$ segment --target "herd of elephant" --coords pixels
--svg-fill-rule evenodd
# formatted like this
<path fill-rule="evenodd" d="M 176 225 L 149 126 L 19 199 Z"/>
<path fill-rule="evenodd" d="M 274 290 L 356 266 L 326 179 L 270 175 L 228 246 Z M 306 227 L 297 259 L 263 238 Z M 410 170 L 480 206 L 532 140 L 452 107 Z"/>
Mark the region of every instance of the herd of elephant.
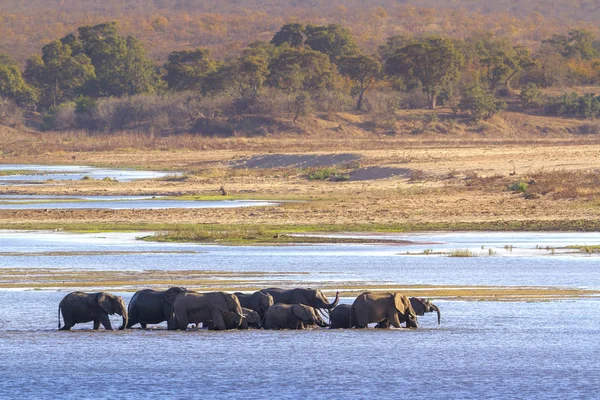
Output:
<path fill-rule="evenodd" d="M 58 307 L 58 326 L 60 330 L 69 330 L 77 323 L 93 322 L 93 329 L 98 330 L 101 324 L 107 331 L 112 329 L 109 315 L 119 314 L 123 319 L 120 329 L 128 329 L 139 323 L 144 330 L 148 324 L 158 324 L 166 321 L 169 330 L 186 330 L 189 325 L 216 330 L 259 328 L 270 329 L 303 329 L 316 326 L 333 328 L 364 328 L 375 322 L 377 328 L 401 327 L 403 322 L 407 328 L 418 328 L 416 317 L 435 310 L 440 324 L 440 309 L 427 299 L 413 297 L 409 298 L 399 293 L 367 292 L 360 294 L 352 304 L 339 304 L 339 292 L 331 303 L 320 290 L 308 289 L 287 289 L 272 288 L 260 290 L 252 294 L 216 292 L 200 293 L 177 286 L 164 291 L 146 289 L 135 292 L 127 308 L 122 298 L 106 292 L 93 293 L 71 292 L 63 298 Z M 328 324 L 322 317 L 329 315 Z M 65 324 L 61 327 L 61 312 Z"/>

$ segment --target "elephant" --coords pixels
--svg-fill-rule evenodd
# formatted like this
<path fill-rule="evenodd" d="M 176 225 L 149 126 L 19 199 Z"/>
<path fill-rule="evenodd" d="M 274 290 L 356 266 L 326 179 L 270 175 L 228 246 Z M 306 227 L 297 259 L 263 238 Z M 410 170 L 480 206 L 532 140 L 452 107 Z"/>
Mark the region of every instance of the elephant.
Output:
<path fill-rule="evenodd" d="M 146 289 L 136 292 L 129 302 L 128 309 L 129 320 L 127 326 L 129 328 L 138 323 L 145 329 L 148 324 L 158 324 L 164 321 L 168 322 L 173 302 L 179 294 L 188 291 L 184 288 L 180 287 L 172 287 L 165 291 L 157 291 L 150 289 Z"/>
<path fill-rule="evenodd" d="M 262 320 L 257 312 L 253 310 L 248 308 L 242 307 L 243 318 L 241 318 L 233 312 L 228 312 L 223 314 L 226 329 L 251 329 L 249 328 L 258 329 L 262 329 L 263 325 Z M 214 328 L 212 321 L 202 325 L 210 330 Z"/>
<path fill-rule="evenodd" d="M 335 308 L 339 302 L 339 292 L 337 292 L 334 302 L 330 303 L 327 298 L 322 292 L 321 290 L 316 290 L 308 288 L 299 288 L 286 290 L 279 288 L 262 289 L 262 291 L 271 295 L 275 303 L 294 304 L 301 304 L 306 305 L 318 310 L 331 310 Z"/>
<path fill-rule="evenodd" d="M 362 328 L 366 328 L 369 323 L 379 323 L 383 321 L 388 320 L 391 325 L 397 328 L 401 328 L 401 322 L 406 321 L 406 328 L 418 328 L 417 316 L 408 298 L 400 293 L 372 292 L 364 292 L 356 298 L 351 308 L 351 314 L 355 315 L 356 319 L 356 327 Z"/>
<path fill-rule="evenodd" d="M 179 329 L 186 330 L 189 323 L 195 323 L 197 324 L 201 322 L 205 325 L 211 322 L 214 330 L 236 329 L 241 323 L 243 316 L 242 308 L 237 297 L 232 294 L 221 292 L 197 293 L 198 292 L 187 291 L 178 295 L 175 299 L 171 310 L 170 321 L 168 329 L 173 330 Z M 224 319 L 224 315 L 229 312 L 234 313 L 237 317 L 237 322 L 230 328 L 227 327 Z"/>
<path fill-rule="evenodd" d="M 422 298 L 412 297 L 408 300 L 410 300 L 412 306 L 417 316 L 422 316 L 426 313 L 436 311 L 437 315 L 438 325 L 439 325 L 441 321 L 441 317 L 439 308 L 435 305 L 428 299 Z M 389 328 L 390 325 L 389 320 L 385 320 L 377 324 L 376 328 Z M 402 323 L 406 321 L 401 320 Z"/>
<path fill-rule="evenodd" d="M 352 304 L 341 304 L 334 308 L 330 313 L 330 329 L 346 329 L 351 328 L 356 325 L 356 317 L 352 313 Z"/>
<path fill-rule="evenodd" d="M 70 330 L 75 324 L 93 321 L 93 329 L 98 330 L 101 323 L 106 330 L 112 330 L 109 315 L 117 314 L 122 316 L 122 326 L 118 329 L 123 329 L 127 326 L 128 320 L 128 313 L 122 298 L 106 292 L 92 293 L 77 292 L 68 293 L 61 301 L 58 308 L 58 326 L 59 330 Z M 63 316 L 64 325 L 60 327 L 60 321 L 61 311 Z"/>
<path fill-rule="evenodd" d="M 267 309 L 274 304 L 274 300 L 271 295 L 262 291 L 258 291 L 251 294 L 246 294 L 238 292 L 234 293 L 238 298 L 242 307 L 248 308 L 255 311 L 259 314 L 261 321 L 265 322 L 264 321 L 264 316 Z"/>
<path fill-rule="evenodd" d="M 290 304 L 276 303 L 268 309 L 265 315 L 265 329 L 272 329 L 276 330 L 281 329 L 304 329 L 308 326 L 315 324 L 325 328 L 327 326 L 317 315 L 312 307 L 301 304 Z"/>

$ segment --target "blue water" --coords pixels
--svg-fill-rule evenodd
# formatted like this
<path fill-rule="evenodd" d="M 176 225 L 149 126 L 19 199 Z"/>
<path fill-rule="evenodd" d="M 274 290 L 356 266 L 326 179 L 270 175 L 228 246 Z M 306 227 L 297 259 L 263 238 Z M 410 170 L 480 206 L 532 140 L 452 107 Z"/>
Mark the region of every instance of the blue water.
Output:
<path fill-rule="evenodd" d="M 90 331 L 91 323 L 77 325 L 72 332 L 57 332 L 57 305 L 68 291 L 5 291 L 0 291 L 0 398 L 190 398 L 296 398 L 350 399 L 406 397 L 420 399 L 533 399 L 598 398 L 600 378 L 600 298 L 539 302 L 473 302 L 433 299 L 442 311 L 442 325 L 438 327 L 432 313 L 419 318 L 420 330 L 333 330 L 289 331 L 167 332 L 163 325 L 151 330 Z M 75 234 L 59 232 L 4 232 L 0 232 L 0 277 L 5 268 L 66 268 L 88 270 L 189 270 L 310 272 L 293 278 L 315 288 L 325 280 L 441 285 L 520 285 L 600 288 L 599 260 L 597 256 L 550 253 L 535 248 L 541 244 L 563 245 L 580 241 L 592 242 L 597 237 L 586 234 L 525 234 L 501 233 L 408 235 L 405 239 L 439 243 L 435 245 L 333 245 L 234 247 L 207 245 L 146 243 L 134 240 L 143 233 L 119 234 Z M 405 255 L 406 249 L 417 251 L 435 246 L 476 248 L 482 244 L 495 248 L 499 255 L 468 258 Z M 43 252 L 62 251 L 116 251 L 148 251 L 144 254 L 49 256 Z M 502 255 L 503 245 L 511 243 L 518 246 Z M 167 251 L 199 251 L 191 254 L 172 254 Z M 118 293 L 128 302 L 132 293 Z M 121 318 L 114 316 L 113 325 L 118 326 Z"/>
<path fill-rule="evenodd" d="M 152 179 L 163 178 L 171 175 L 174 176 L 180 174 L 176 172 L 166 172 L 99 168 L 88 166 L 60 165 L 41 165 L 19 164 L 0 164 L 0 171 L 31 171 L 31 173 L 16 175 L 12 175 L 0 176 L 0 185 L 11 185 L 17 183 L 42 183 L 49 180 L 59 181 L 70 180 L 79 180 L 85 177 L 96 179 L 110 178 L 123 182 L 127 182 L 142 179 Z"/>
<path fill-rule="evenodd" d="M 256 200 L 224 200 L 216 201 L 194 200 L 178 200 L 165 197 L 155 198 L 151 196 L 66 196 L 32 195 L 28 196 L 18 195 L 0 195 L 0 209 L 20 210 L 27 209 L 150 209 L 195 208 L 229 208 L 263 206 L 275 206 L 279 203 Z"/>

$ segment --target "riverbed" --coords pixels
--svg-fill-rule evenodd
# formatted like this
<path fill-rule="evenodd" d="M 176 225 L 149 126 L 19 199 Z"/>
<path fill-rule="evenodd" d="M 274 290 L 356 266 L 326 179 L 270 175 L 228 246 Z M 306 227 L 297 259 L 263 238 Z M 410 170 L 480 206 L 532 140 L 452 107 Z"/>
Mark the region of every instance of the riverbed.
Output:
<path fill-rule="evenodd" d="M 437 326 L 434 314 L 419 317 L 419 330 L 353 330 L 186 332 L 165 332 L 164 325 L 148 330 L 90 332 L 91 324 L 78 324 L 72 332 L 57 332 L 57 305 L 65 294 L 75 288 L 31 289 L 0 290 L 0 352 L 4 360 L 0 365 L 0 397 L 48 398 L 60 393 L 64 398 L 165 397 L 260 398 L 273 397 L 289 399 L 312 397 L 331 399 L 404 396 L 427 399 L 557 398 L 596 398 L 600 372 L 600 336 L 599 297 L 567 298 L 550 301 L 465 301 L 455 298 L 432 298 L 442 311 L 442 324 Z M 183 271 L 246 275 L 268 276 L 270 286 L 292 285 L 317 287 L 325 281 L 333 288 L 366 281 L 375 285 L 492 286 L 600 289 L 599 256 L 546 250 L 576 244 L 598 244 L 597 234 L 563 233 L 444 233 L 409 235 L 388 235 L 414 244 L 342 244 L 278 246 L 230 246 L 146 242 L 135 239 L 148 232 L 81 234 L 64 232 L 2 231 L 0 235 L 0 274 L 9 270 L 81 271 L 88 274 L 113 271 L 130 272 L 133 277 L 154 269 L 174 274 Z M 449 250 L 464 247 L 478 253 L 472 257 L 454 257 L 423 253 L 424 249 Z M 128 301 L 134 292 L 111 290 Z M 112 318 L 113 326 L 118 326 L 121 318 Z M 352 302 L 347 296 L 341 302 Z"/>

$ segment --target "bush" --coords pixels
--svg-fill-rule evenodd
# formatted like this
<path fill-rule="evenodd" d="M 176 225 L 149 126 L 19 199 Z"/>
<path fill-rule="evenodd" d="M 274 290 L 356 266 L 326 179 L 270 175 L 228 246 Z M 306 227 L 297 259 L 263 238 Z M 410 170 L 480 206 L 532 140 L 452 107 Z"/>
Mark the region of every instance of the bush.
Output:
<path fill-rule="evenodd" d="M 22 110 L 14 101 L 0 96 L 0 124 L 4 124 L 12 126 L 18 126 L 23 124 L 22 116 L 23 118 Z"/>
<path fill-rule="evenodd" d="M 71 102 L 64 103 L 56 107 L 52 107 L 44 114 L 42 128 L 44 130 L 67 130 L 77 128 L 77 116 L 75 110 L 75 103 Z"/>
<path fill-rule="evenodd" d="M 530 84 L 525 85 L 521 91 L 520 97 L 521 103 L 524 109 L 534 109 L 543 107 L 545 104 L 545 99 L 542 92 L 538 87 L 538 86 L 532 83 L 528 83 Z"/>
<path fill-rule="evenodd" d="M 518 181 L 510 185 L 509 186 L 509 190 L 513 191 L 514 192 L 519 192 L 523 193 L 527 191 L 528 187 L 528 184 L 524 182 L 520 181 Z"/>
<path fill-rule="evenodd" d="M 307 177 L 310 180 L 327 180 L 327 179 L 338 182 L 341 181 L 348 181 L 350 178 L 349 174 L 343 173 L 339 171 L 333 167 L 324 167 L 320 168 L 314 169 L 308 172 Z"/>
<path fill-rule="evenodd" d="M 477 121 L 483 119 L 488 119 L 498 113 L 506 107 L 506 103 L 504 101 L 496 100 L 492 94 L 482 89 L 480 86 L 476 85 L 469 88 L 464 91 L 460 102 L 458 106 L 460 110 L 469 114 L 473 120 Z"/>
<path fill-rule="evenodd" d="M 551 98 L 547 103 L 545 109 L 545 114 L 560 116 L 560 115 L 571 116 L 578 116 L 593 119 L 600 115 L 600 96 L 596 97 L 593 93 L 587 93 L 581 96 L 574 92 L 570 94 L 563 94 L 562 96 Z"/>

